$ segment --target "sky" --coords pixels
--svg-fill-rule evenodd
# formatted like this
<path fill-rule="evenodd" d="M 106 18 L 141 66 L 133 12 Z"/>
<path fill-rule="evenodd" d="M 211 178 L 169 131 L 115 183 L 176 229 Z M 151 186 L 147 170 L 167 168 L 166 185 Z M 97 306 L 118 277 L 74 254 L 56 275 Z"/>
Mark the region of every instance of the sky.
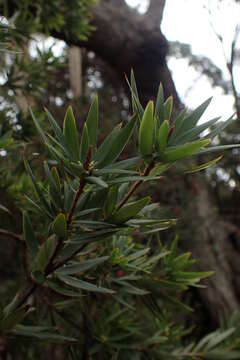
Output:
<path fill-rule="evenodd" d="M 191 45 L 192 51 L 196 55 L 203 55 L 209 57 L 223 72 L 227 80 L 229 76 L 227 69 L 222 47 L 214 31 L 215 31 L 223 37 L 225 55 L 229 59 L 231 47 L 231 43 L 236 25 L 240 19 L 240 4 L 236 5 L 230 0 L 223 0 L 220 8 L 218 8 L 219 0 L 166 0 L 161 30 L 169 41 L 179 41 Z M 233 97 L 224 95 L 222 89 L 218 88 L 213 89 L 206 77 L 202 76 L 189 66 L 186 60 L 169 58 L 168 64 L 173 76 L 177 90 L 184 103 L 188 106 L 192 108 L 196 107 L 207 98 L 213 96 L 212 102 L 203 119 L 204 121 L 217 116 L 230 117 L 233 112 Z M 148 0 L 125 0 L 130 6 L 138 6 L 141 12 L 146 11 Z M 239 86 L 240 92 L 240 67 L 236 67 L 235 74 L 236 82 Z M 237 43 L 240 49 L 240 36 Z"/>

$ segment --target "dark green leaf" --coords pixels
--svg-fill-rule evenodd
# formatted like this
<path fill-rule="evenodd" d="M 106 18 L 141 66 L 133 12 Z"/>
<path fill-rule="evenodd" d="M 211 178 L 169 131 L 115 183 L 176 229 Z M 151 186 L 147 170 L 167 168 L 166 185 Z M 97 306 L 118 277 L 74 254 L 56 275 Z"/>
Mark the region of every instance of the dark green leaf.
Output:
<path fill-rule="evenodd" d="M 27 211 L 23 212 L 23 238 L 26 243 L 27 247 L 30 252 L 33 259 L 34 259 L 38 251 L 38 243 L 32 227 L 32 224 L 27 212 L 25 212 Z"/>

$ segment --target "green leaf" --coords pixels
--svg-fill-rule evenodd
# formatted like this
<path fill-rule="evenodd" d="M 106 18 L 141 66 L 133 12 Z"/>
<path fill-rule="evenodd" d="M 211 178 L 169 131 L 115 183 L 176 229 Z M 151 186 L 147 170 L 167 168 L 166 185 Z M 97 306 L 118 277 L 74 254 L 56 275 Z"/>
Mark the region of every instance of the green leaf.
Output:
<path fill-rule="evenodd" d="M 125 222 L 129 220 L 133 217 L 137 215 L 151 200 L 151 198 L 150 197 L 146 197 L 144 198 L 139 200 L 125 205 L 114 213 L 109 219 L 109 221 L 114 223 L 116 224 L 120 224 Z"/>
<path fill-rule="evenodd" d="M 76 244 L 82 244 L 93 243 L 94 241 L 105 240 L 107 239 L 118 232 L 119 230 L 119 228 L 115 228 L 111 229 L 104 229 L 88 232 L 90 233 L 80 233 L 76 236 L 72 238 L 69 242 L 69 243 Z"/>
<path fill-rule="evenodd" d="M 24 317 L 26 313 L 26 305 L 16 309 L 12 312 L 3 318 L 0 322 L 0 328 L 6 331 L 7 330 L 9 330 L 15 327 Z"/>
<path fill-rule="evenodd" d="M 23 213 L 23 239 L 26 243 L 27 247 L 30 252 L 33 259 L 34 259 L 38 251 L 38 243 L 32 227 L 32 224 L 27 212 L 25 210 Z"/>
<path fill-rule="evenodd" d="M 36 192 L 43 209 L 46 214 L 51 218 L 52 218 L 52 212 L 50 207 L 46 200 L 42 194 L 40 189 L 37 183 L 30 166 L 28 162 L 25 159 L 24 161 L 25 167 L 31 179 Z"/>
<path fill-rule="evenodd" d="M 65 214 L 61 213 L 57 215 L 52 224 L 52 229 L 55 234 L 61 238 L 65 239 L 67 236 L 67 225 L 66 218 Z"/>
<path fill-rule="evenodd" d="M 167 143 L 169 127 L 169 123 L 168 120 L 164 120 L 161 125 L 157 132 L 156 144 L 157 152 L 160 154 L 164 152 Z"/>
<path fill-rule="evenodd" d="M 17 325 L 12 332 L 15 335 L 28 337 L 32 337 L 45 342 L 47 341 L 55 343 L 70 342 L 76 342 L 77 340 L 71 337 L 66 336 L 59 334 L 55 332 L 50 332 L 52 329 L 52 331 L 56 331 L 56 329 L 54 328 L 49 328 L 50 331 L 47 331 L 47 328 L 39 326 L 35 326 Z"/>
<path fill-rule="evenodd" d="M 8 208 L 0 204 L 0 210 L 1 210 L 11 215 L 11 213 Z"/>
<path fill-rule="evenodd" d="M 42 138 L 44 142 L 45 143 L 49 142 L 48 141 L 46 136 L 39 123 L 32 111 L 31 107 L 29 110 L 35 126 L 37 130 Z"/>
<path fill-rule="evenodd" d="M 127 83 L 130 89 L 132 97 L 132 102 L 133 112 L 135 112 L 138 114 L 139 120 L 143 115 L 143 113 L 144 111 L 141 104 L 139 100 L 137 88 L 135 79 L 133 70 L 131 70 L 131 86 L 127 78 L 126 76 L 126 79 Z"/>
<path fill-rule="evenodd" d="M 3 312 L 4 317 L 8 317 L 8 315 L 12 313 L 18 306 L 20 297 L 19 298 L 19 293 L 17 293 L 9 304 L 4 307 Z"/>
<path fill-rule="evenodd" d="M 190 169 L 188 169 L 184 172 L 188 174 L 189 172 L 190 174 L 193 173 L 198 172 L 202 170 L 206 169 L 212 166 L 218 162 L 218 161 L 222 159 L 223 156 L 221 155 L 217 157 L 218 158 L 212 160 L 199 165 L 195 166 Z"/>
<path fill-rule="evenodd" d="M 76 126 L 75 120 L 72 108 L 73 107 L 69 106 L 66 113 L 64 120 L 63 127 L 63 132 L 66 142 L 67 143 L 72 155 L 75 160 L 79 160 L 79 149 L 78 136 L 78 132 Z"/>
<path fill-rule="evenodd" d="M 240 351 L 236 351 L 226 350 L 221 349 L 219 350 L 212 351 L 210 352 L 205 354 L 204 357 L 205 359 L 212 360 L 236 360 L 240 359 Z"/>
<path fill-rule="evenodd" d="M 98 122 L 98 99 L 97 95 L 96 95 L 93 100 L 91 105 L 90 108 L 86 122 L 86 124 L 88 132 L 89 141 L 89 145 L 92 145 L 93 151 L 93 155 L 95 154 L 96 150 L 97 142 Z"/>
<path fill-rule="evenodd" d="M 111 186 L 108 192 L 104 205 L 103 210 L 105 220 L 106 219 L 114 212 L 118 197 L 118 187 L 116 184 L 115 186 Z"/>
<path fill-rule="evenodd" d="M 108 188 L 108 184 L 103 180 L 99 177 L 92 176 L 88 176 L 87 178 L 86 176 L 86 181 L 89 183 L 94 184 L 103 188 Z"/>
<path fill-rule="evenodd" d="M 81 139 L 80 152 L 80 159 L 83 164 L 85 161 L 86 155 L 89 148 L 89 140 L 88 129 L 86 123 L 85 123 L 83 127 L 82 135 Z"/>
<path fill-rule="evenodd" d="M 213 138 L 221 133 L 227 126 L 233 122 L 233 118 L 235 115 L 234 113 L 229 119 L 223 122 L 221 122 L 215 126 L 215 128 L 208 134 L 208 138 L 214 139 Z"/>
<path fill-rule="evenodd" d="M 183 123 L 182 122 L 181 130 L 181 134 L 183 134 L 188 130 L 194 128 L 197 124 L 199 120 L 209 105 L 212 99 L 212 97 L 208 99 L 193 111 L 190 115 L 186 116 Z"/>
<path fill-rule="evenodd" d="M 175 143 L 176 138 L 182 134 L 184 134 L 184 132 L 181 132 L 181 129 L 183 124 L 185 120 L 187 111 L 184 108 L 184 110 L 180 112 L 174 121 L 174 130 L 169 140 L 168 141 L 168 145 L 171 146 Z"/>
<path fill-rule="evenodd" d="M 131 136 L 133 132 L 137 122 L 137 117 L 135 114 L 125 126 L 115 133 L 114 134 L 108 144 L 107 153 L 106 151 L 105 156 L 101 156 L 101 160 L 97 159 L 96 157 L 97 163 L 97 167 L 101 168 L 106 166 L 110 164 L 116 160 L 122 152 L 123 151 Z M 101 147 L 100 146 L 99 151 L 101 151 Z"/>
<path fill-rule="evenodd" d="M 171 113 L 172 113 L 173 103 L 173 97 L 171 96 L 169 97 L 168 97 L 166 101 L 164 103 L 164 119 L 170 121 Z"/>
<path fill-rule="evenodd" d="M 233 149 L 238 148 L 240 147 L 240 144 L 234 144 L 232 145 L 226 145 L 212 146 L 205 149 L 202 149 L 196 152 L 196 154 L 204 154 L 210 152 L 218 152 L 220 151 Z"/>
<path fill-rule="evenodd" d="M 55 292 L 65 296 L 72 297 L 70 298 L 76 297 L 78 298 L 83 296 L 82 292 L 70 290 L 62 286 L 62 283 L 61 286 L 52 281 L 47 280 L 45 283 L 49 288 Z"/>
<path fill-rule="evenodd" d="M 235 328 L 231 328 L 226 330 L 222 332 L 220 332 L 217 336 L 217 333 L 215 337 L 211 338 L 206 347 L 206 348 L 208 351 L 211 350 L 218 345 L 223 342 L 235 332 L 236 330 Z"/>
<path fill-rule="evenodd" d="M 37 281 L 41 280 L 41 282 L 44 281 L 44 272 L 52 257 L 54 253 L 57 243 L 56 237 L 57 236 L 53 235 L 47 239 L 41 246 L 39 249 L 34 261 L 32 268 L 32 274 L 33 278 Z M 43 276 L 40 275 L 42 274 Z"/>
<path fill-rule="evenodd" d="M 141 122 L 139 130 L 139 144 L 140 152 L 141 152 L 143 156 L 150 155 L 152 154 L 153 148 L 154 125 L 153 108 L 153 102 L 149 101 L 144 112 Z"/>
<path fill-rule="evenodd" d="M 56 208 L 61 208 L 61 191 L 60 180 L 58 174 L 57 169 L 50 171 L 49 167 L 46 161 L 44 161 L 44 166 L 45 172 L 47 176 L 49 182 L 50 190 L 50 194 L 52 202 Z"/>
<path fill-rule="evenodd" d="M 64 267 L 57 269 L 56 273 L 60 275 L 70 275 L 80 273 L 91 269 L 96 267 L 105 262 L 110 257 L 106 256 L 103 256 L 105 257 L 101 257 L 93 259 L 86 260 L 79 263 L 74 263 L 69 265 L 65 265 Z"/>
<path fill-rule="evenodd" d="M 200 125 L 193 128 L 187 131 L 180 136 L 176 137 L 174 142 L 172 142 L 172 146 L 174 144 L 178 144 L 195 140 L 201 133 L 217 122 L 220 118 L 221 117 L 217 117 Z M 210 136 L 207 136 L 207 138 L 210 138 Z"/>
<path fill-rule="evenodd" d="M 75 159 L 70 148 L 69 149 L 69 145 L 60 127 L 53 117 L 49 111 L 45 108 L 45 111 L 47 115 L 49 121 L 61 146 L 63 150 L 71 160 L 75 160 Z M 46 143 L 47 145 L 49 144 L 47 143 Z"/>
<path fill-rule="evenodd" d="M 120 133 L 121 129 L 121 124 L 118 124 L 108 135 L 100 146 L 97 152 L 95 158 L 95 162 L 96 160 L 97 164 L 102 162 L 105 158 L 109 152 L 109 149 L 111 149 L 112 144 L 116 141 Z"/>
<path fill-rule="evenodd" d="M 164 116 L 164 96 L 162 83 L 160 83 L 159 86 L 156 102 L 155 112 L 155 116 L 157 119 L 157 123 L 159 129 L 162 123 L 166 118 Z"/>
<path fill-rule="evenodd" d="M 203 139 L 205 140 L 200 140 L 184 144 L 177 147 L 169 148 L 161 155 L 161 160 L 166 163 L 176 161 L 192 155 L 197 152 L 202 148 L 208 145 L 211 141 L 210 139 Z"/>
<path fill-rule="evenodd" d="M 76 288 L 84 290 L 93 292 L 97 292 L 105 294 L 111 294 L 115 293 L 113 290 L 101 287 L 91 283 L 68 276 L 62 276 L 58 275 L 58 277 L 61 281 L 70 286 Z"/>

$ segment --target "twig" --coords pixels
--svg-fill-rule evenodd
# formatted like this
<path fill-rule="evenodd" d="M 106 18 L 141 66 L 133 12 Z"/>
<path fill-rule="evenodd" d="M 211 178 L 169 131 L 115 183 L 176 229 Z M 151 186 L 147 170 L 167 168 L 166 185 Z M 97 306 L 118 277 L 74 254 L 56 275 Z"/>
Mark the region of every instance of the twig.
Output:
<path fill-rule="evenodd" d="M 128 200 L 136 190 L 142 183 L 143 180 L 138 180 L 132 185 L 127 193 L 119 203 L 116 207 L 116 210 L 119 210 Z M 153 159 L 150 164 L 146 167 L 141 175 L 142 177 L 144 176 L 148 176 L 150 172 L 154 167 L 155 163 Z"/>
<path fill-rule="evenodd" d="M 18 304 L 18 307 L 21 307 L 26 301 L 36 290 L 38 286 L 38 284 L 36 283 L 32 283 L 30 287 L 27 289 L 26 290 L 22 295 L 20 300 Z"/>
<path fill-rule="evenodd" d="M 69 227 L 72 221 L 72 218 L 79 199 L 79 198 L 83 192 L 84 188 L 86 184 L 86 182 L 85 178 L 82 178 L 80 181 L 80 185 L 78 190 L 75 195 L 73 203 L 70 211 L 68 215 L 67 222 L 67 226 Z"/>

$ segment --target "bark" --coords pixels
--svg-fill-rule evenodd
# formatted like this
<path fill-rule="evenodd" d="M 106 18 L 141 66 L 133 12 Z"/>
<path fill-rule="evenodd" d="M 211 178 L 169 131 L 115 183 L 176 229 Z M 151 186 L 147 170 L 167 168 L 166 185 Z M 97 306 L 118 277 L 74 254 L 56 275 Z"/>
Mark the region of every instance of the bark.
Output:
<path fill-rule="evenodd" d="M 239 289 L 240 273 L 238 264 L 240 255 L 236 245 L 240 240 L 240 233 L 237 227 L 220 216 L 210 189 L 206 182 L 206 179 L 199 175 L 191 178 L 190 184 L 187 188 L 185 194 L 187 194 L 187 202 L 185 205 L 186 212 L 182 214 L 184 219 L 183 227 L 184 229 L 181 240 L 185 249 L 191 249 L 194 258 L 198 259 L 197 266 L 200 271 L 214 271 L 214 274 L 205 281 L 206 288 L 199 290 L 202 299 L 209 310 L 214 321 L 218 322 L 221 317 L 231 315 L 235 310 L 239 310 L 239 297 L 240 293 Z"/>
<path fill-rule="evenodd" d="M 70 87 L 72 91 L 73 95 L 73 99 L 78 98 L 82 95 L 82 64 L 81 51 L 79 47 L 74 46 L 70 46 L 68 50 L 69 66 L 69 73 Z"/>
<path fill-rule="evenodd" d="M 156 94 L 160 82 L 163 82 L 165 97 L 172 95 L 174 99 L 176 108 L 180 106 L 180 101 L 176 89 L 166 62 L 166 58 L 168 51 L 168 44 L 166 39 L 160 29 L 160 23 L 163 13 L 165 1 L 161 0 L 155 0 L 146 15 L 142 15 L 128 7 L 123 0 L 102 0 L 99 4 L 93 7 L 92 14 L 92 23 L 96 28 L 87 41 L 83 43 L 76 39 L 70 38 L 65 36 L 64 32 L 53 32 L 54 36 L 66 41 L 69 45 L 83 46 L 87 49 L 94 52 L 116 71 L 121 81 L 125 83 L 124 73 L 128 74 L 133 67 L 139 88 L 141 88 L 141 99 L 144 104 Z M 159 17 L 159 21 L 155 20 Z"/>

